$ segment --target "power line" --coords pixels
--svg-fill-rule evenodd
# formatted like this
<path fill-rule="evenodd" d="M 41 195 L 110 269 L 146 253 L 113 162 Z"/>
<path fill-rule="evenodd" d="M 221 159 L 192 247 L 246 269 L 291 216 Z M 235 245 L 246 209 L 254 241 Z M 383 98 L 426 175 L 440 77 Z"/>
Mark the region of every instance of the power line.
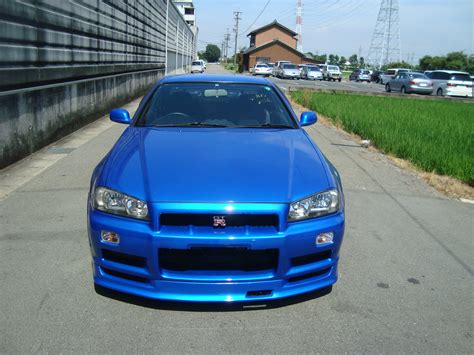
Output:
<path fill-rule="evenodd" d="M 245 34 L 258 20 L 265 11 L 267 7 L 271 1 L 272 0 L 268 0 L 267 2 L 261 11 L 252 23 L 246 30 L 242 31 L 239 35 Z"/>

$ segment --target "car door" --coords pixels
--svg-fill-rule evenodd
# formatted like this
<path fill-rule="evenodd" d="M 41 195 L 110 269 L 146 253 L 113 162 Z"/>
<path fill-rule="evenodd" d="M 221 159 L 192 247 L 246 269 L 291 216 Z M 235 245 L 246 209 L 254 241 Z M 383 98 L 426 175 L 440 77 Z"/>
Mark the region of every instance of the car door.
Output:
<path fill-rule="evenodd" d="M 389 81 L 390 88 L 393 90 L 400 90 L 399 79 L 401 74 L 397 74 L 390 80 Z"/>
<path fill-rule="evenodd" d="M 408 83 L 409 78 L 407 74 L 408 73 L 401 73 L 398 75 L 397 86 L 397 90 L 400 90 L 400 92 L 402 87 L 405 86 L 405 89 Z"/>

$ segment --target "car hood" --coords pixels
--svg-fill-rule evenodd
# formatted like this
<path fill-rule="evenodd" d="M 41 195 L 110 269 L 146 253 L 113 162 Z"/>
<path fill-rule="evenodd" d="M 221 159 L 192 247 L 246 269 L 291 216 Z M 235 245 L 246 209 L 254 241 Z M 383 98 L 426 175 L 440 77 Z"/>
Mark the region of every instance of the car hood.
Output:
<path fill-rule="evenodd" d="M 116 144 L 107 158 L 103 170 L 102 183 L 111 188 L 151 202 L 252 202 L 287 203 L 329 188 L 328 169 L 325 161 L 302 129 L 282 129 L 172 128 L 151 128 L 129 127 Z"/>

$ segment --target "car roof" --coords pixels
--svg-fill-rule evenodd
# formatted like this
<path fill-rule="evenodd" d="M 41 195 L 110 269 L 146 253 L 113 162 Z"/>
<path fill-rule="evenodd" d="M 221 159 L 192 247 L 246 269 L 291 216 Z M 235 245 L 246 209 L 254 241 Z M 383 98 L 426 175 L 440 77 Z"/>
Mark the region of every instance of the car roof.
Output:
<path fill-rule="evenodd" d="M 185 74 L 181 75 L 174 75 L 165 77 L 159 82 L 164 83 L 172 83 L 195 82 L 220 82 L 237 83 L 258 84 L 273 85 L 270 81 L 264 78 L 250 76 L 238 75 L 204 74 L 199 75 L 191 74 Z"/>
<path fill-rule="evenodd" d="M 469 76 L 469 73 L 460 71 L 446 70 L 436 70 L 432 72 L 442 72 L 450 74 L 468 74 Z"/>

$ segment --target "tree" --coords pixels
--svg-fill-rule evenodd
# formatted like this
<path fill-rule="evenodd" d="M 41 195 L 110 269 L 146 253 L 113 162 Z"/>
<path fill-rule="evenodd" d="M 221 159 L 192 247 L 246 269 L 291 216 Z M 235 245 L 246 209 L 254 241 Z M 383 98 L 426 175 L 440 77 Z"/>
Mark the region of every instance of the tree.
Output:
<path fill-rule="evenodd" d="M 400 62 L 394 62 L 385 64 L 381 69 L 384 71 L 389 68 L 402 68 L 413 69 L 413 66 L 410 64 L 404 61 Z"/>
<path fill-rule="evenodd" d="M 321 55 L 314 55 L 313 58 L 317 61 L 324 63 L 326 63 L 326 62 L 328 58 L 329 57 L 325 54 Z"/>
<path fill-rule="evenodd" d="M 348 60 L 349 61 L 352 68 L 355 69 L 357 66 L 358 68 L 359 63 L 358 59 L 357 54 L 354 54 L 350 56 Z"/>
<path fill-rule="evenodd" d="M 447 54 L 446 59 L 446 69 L 457 70 L 466 70 L 468 62 L 468 56 L 462 52 L 452 52 Z"/>
<path fill-rule="evenodd" d="M 359 67 L 361 67 L 361 68 L 365 66 L 365 61 L 364 57 L 361 56 L 359 59 Z"/>
<path fill-rule="evenodd" d="M 420 58 L 419 62 L 419 66 L 420 70 L 438 70 L 442 69 L 466 71 L 470 73 L 474 73 L 474 59 L 472 55 L 470 57 L 461 51 L 448 53 L 446 56 L 431 56 L 427 55 Z"/>
<path fill-rule="evenodd" d="M 335 55 L 331 54 L 329 54 L 328 59 L 329 64 L 336 64 L 336 62 Z"/>
<path fill-rule="evenodd" d="M 214 62 L 218 61 L 221 55 L 221 52 L 218 46 L 214 44 L 208 44 L 203 54 L 203 58 L 209 62 Z"/>
<path fill-rule="evenodd" d="M 341 56 L 338 62 L 338 64 L 339 66 L 344 68 L 346 64 L 347 60 L 344 56 Z"/>

